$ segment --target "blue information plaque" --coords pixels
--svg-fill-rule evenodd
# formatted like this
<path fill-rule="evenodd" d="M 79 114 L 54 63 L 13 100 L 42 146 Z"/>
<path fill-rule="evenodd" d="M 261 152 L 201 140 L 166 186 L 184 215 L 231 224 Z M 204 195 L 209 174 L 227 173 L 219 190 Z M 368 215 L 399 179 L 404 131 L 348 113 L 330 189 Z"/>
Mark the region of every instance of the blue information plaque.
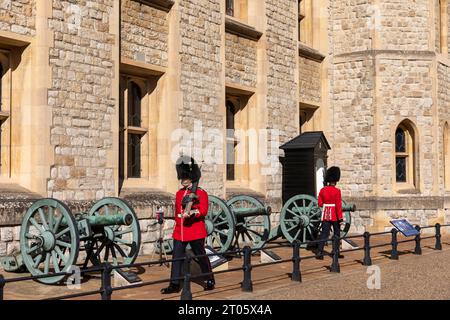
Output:
<path fill-rule="evenodd" d="M 419 234 L 419 231 L 415 229 L 413 225 L 412 225 L 405 219 L 401 219 L 397 220 L 391 220 L 390 223 L 397 229 L 406 237 L 415 236 Z"/>

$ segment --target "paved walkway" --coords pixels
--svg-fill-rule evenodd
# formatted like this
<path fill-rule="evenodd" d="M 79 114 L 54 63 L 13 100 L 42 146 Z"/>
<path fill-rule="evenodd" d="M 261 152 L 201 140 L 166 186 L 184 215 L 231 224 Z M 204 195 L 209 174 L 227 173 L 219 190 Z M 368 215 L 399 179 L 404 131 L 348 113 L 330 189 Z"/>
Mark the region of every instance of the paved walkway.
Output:
<path fill-rule="evenodd" d="M 301 267 L 303 283 L 295 283 L 290 280 L 292 262 L 268 266 L 256 267 L 260 262 L 259 256 L 252 256 L 253 271 L 252 269 L 253 293 L 242 293 L 240 286 L 243 276 L 242 270 L 216 275 L 216 290 L 205 292 L 199 284 L 192 283 L 193 300 L 204 299 L 320 299 L 450 299 L 450 236 L 443 238 L 443 251 L 433 250 L 434 239 L 422 240 L 423 255 L 413 255 L 414 242 L 403 243 L 399 245 L 400 257 L 398 261 L 390 260 L 390 246 L 372 249 L 372 262 L 381 268 L 381 290 L 369 290 L 366 285 L 369 275 L 366 267 L 362 265 L 363 251 L 346 252 L 340 262 L 341 274 L 330 273 L 329 268 L 331 260 L 328 256 L 322 261 L 311 259 L 302 260 Z M 7 284 L 5 288 L 5 299 L 42 299 L 67 294 L 83 292 L 100 289 L 100 274 L 83 278 L 81 290 L 70 290 L 64 285 L 45 285 L 32 281 Z M 180 294 L 164 296 L 159 293 L 160 289 L 168 284 L 158 284 L 145 287 L 121 290 L 113 293 L 112 299 L 137 299 L 142 300 L 157 299 L 180 300 Z M 159 280 L 169 277 L 170 269 L 158 266 L 135 269 L 144 282 Z M 273 250 L 284 259 L 292 258 L 292 248 L 277 248 Z M 371 245 L 390 242 L 390 237 L 378 236 L 371 239 Z M 229 262 L 229 268 L 242 267 L 242 259 L 236 258 Z M 82 299 L 99 299 L 101 295 L 97 294 L 81 298 Z M 8 278 L 21 276 L 13 273 L 2 273 Z M 302 258 L 312 254 L 308 251 L 301 250 Z M 150 256 L 141 256 L 137 261 L 150 260 Z M 357 243 L 362 247 L 362 240 L 358 238 Z M 400 235 L 399 240 L 405 240 Z"/>

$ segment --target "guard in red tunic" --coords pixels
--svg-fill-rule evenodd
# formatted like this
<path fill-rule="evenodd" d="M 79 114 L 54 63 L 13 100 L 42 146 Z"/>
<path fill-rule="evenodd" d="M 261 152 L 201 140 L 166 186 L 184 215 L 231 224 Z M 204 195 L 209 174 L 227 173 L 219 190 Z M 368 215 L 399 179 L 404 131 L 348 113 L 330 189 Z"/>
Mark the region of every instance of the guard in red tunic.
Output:
<path fill-rule="evenodd" d="M 340 225 L 343 221 L 342 204 L 341 191 L 336 187 L 336 183 L 340 180 L 340 167 L 332 167 L 327 170 L 325 180 L 326 186 L 320 190 L 318 198 L 318 204 L 322 209 L 322 227 L 319 239 L 322 240 L 328 239 L 330 232 L 332 226 L 333 228 L 333 233 L 339 237 L 340 237 Z M 316 258 L 322 260 L 323 258 L 323 249 L 325 241 L 319 243 Z"/>
<path fill-rule="evenodd" d="M 176 165 L 177 175 L 183 187 L 176 193 L 175 208 L 175 227 L 173 233 L 174 248 L 173 249 L 173 259 L 185 258 L 186 252 L 186 248 L 189 243 L 194 255 L 202 255 L 206 254 L 204 246 L 207 233 L 205 223 L 205 218 L 208 212 L 208 195 L 206 191 L 198 187 L 198 184 L 201 176 L 201 172 L 199 167 L 193 158 L 184 156 L 178 159 Z M 171 280 L 169 286 L 161 290 L 161 294 L 166 294 L 175 293 L 180 291 L 180 279 L 184 260 L 172 262 L 171 275 Z M 211 272 L 211 267 L 209 258 L 205 256 L 198 259 L 202 273 L 207 273 Z M 214 290 L 215 282 L 212 274 L 207 281 L 205 286 L 205 290 Z"/>

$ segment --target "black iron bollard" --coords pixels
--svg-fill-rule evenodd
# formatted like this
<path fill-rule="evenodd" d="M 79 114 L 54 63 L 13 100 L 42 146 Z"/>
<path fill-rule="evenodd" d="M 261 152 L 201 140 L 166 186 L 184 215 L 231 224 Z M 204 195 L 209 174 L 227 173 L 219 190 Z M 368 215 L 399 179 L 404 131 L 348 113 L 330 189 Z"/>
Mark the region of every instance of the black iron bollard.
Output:
<path fill-rule="evenodd" d="M 300 265 L 301 260 L 300 253 L 300 245 L 297 239 L 294 243 L 293 248 L 293 259 L 292 257 L 293 265 L 293 270 L 291 278 L 292 281 L 302 282 L 301 276 Z"/>
<path fill-rule="evenodd" d="M 398 249 L 397 251 L 398 246 L 398 242 L 397 238 L 398 230 L 395 228 L 394 227 L 391 231 L 392 237 L 391 245 L 392 245 L 391 255 L 390 259 L 397 260 L 399 259 L 398 254 Z"/>
<path fill-rule="evenodd" d="M 6 283 L 5 279 L 3 275 L 0 275 L 0 301 L 3 301 L 4 299 L 4 288 L 6 284 Z"/>
<path fill-rule="evenodd" d="M 438 223 L 436 223 L 435 228 L 435 238 L 436 236 L 435 249 L 438 250 L 442 250 L 441 237 L 441 225 Z"/>
<path fill-rule="evenodd" d="M 252 282 L 251 277 L 251 272 L 252 268 L 251 261 L 251 249 L 248 245 L 243 248 L 244 258 L 243 266 L 244 274 L 244 278 L 241 287 L 242 291 L 247 292 L 252 292 L 253 290 Z"/>
<path fill-rule="evenodd" d="M 191 283 L 191 263 L 192 257 L 187 255 L 184 261 L 184 277 L 183 288 L 180 299 L 183 300 L 192 300 Z"/>
<path fill-rule="evenodd" d="M 372 261 L 370 255 L 370 233 L 366 231 L 363 235 L 364 239 L 364 254 L 363 265 L 367 266 L 371 266 L 372 265 Z"/>
<path fill-rule="evenodd" d="M 415 236 L 415 243 L 416 243 L 415 247 L 414 254 L 420 255 L 422 254 L 421 243 L 421 236 L 420 232 L 421 230 L 420 226 L 416 226 L 415 229 L 419 231 L 419 234 Z"/>
<path fill-rule="evenodd" d="M 103 266 L 101 279 L 101 283 L 102 291 L 101 296 L 102 300 L 111 300 L 112 291 L 111 280 L 111 274 L 113 269 L 109 263 L 104 263 Z"/>
<path fill-rule="evenodd" d="M 339 257 L 340 251 L 339 245 L 340 247 L 340 238 L 334 234 L 332 243 L 333 251 L 333 257 L 332 264 L 330 270 L 332 272 L 340 273 Z"/>

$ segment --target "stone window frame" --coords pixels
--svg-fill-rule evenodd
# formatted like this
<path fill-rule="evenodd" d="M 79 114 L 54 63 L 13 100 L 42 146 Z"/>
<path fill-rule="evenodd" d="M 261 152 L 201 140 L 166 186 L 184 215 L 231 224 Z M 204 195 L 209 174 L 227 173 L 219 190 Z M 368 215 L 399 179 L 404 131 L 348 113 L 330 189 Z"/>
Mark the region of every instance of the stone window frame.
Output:
<path fill-rule="evenodd" d="M 129 184 L 136 184 L 143 180 L 147 180 L 149 176 L 149 163 L 150 135 L 152 134 L 149 129 L 149 125 L 150 101 L 149 97 L 150 93 L 150 85 L 148 79 L 131 74 L 121 73 L 120 78 L 119 126 L 119 174 L 120 178 L 123 182 L 125 187 Z M 130 177 L 128 160 L 129 156 L 129 146 L 128 139 L 129 135 L 137 135 L 141 137 L 140 164 L 140 169 L 141 173 L 139 177 Z M 142 95 L 141 100 L 141 126 L 130 125 L 128 120 L 129 108 L 129 91 L 133 83 L 139 87 Z"/>
<path fill-rule="evenodd" d="M 449 49 L 448 44 L 449 46 L 448 39 L 448 27 L 449 29 L 448 22 L 449 19 L 448 14 L 448 0 L 435 0 L 438 1 L 439 12 L 436 13 L 439 25 L 439 35 L 436 35 L 436 37 L 439 37 L 439 53 L 444 54 L 448 54 Z"/>
<path fill-rule="evenodd" d="M 298 40 L 299 42 L 313 48 L 313 38 L 314 34 L 313 21 L 313 10 L 314 0 L 298 0 L 297 12 L 298 20 Z"/>
<path fill-rule="evenodd" d="M 320 106 L 312 105 L 300 102 L 299 111 L 299 134 L 306 132 L 312 131 L 316 131 L 316 123 Z M 306 121 L 302 123 L 302 114 L 306 117 Z M 302 129 L 303 126 L 303 131 Z"/>
<path fill-rule="evenodd" d="M 11 50 L 0 49 L 0 63 L 1 67 L 0 82 L 0 155 L 0 177 L 8 179 L 11 178 L 11 111 L 11 91 L 12 81 L 11 58 Z"/>
<path fill-rule="evenodd" d="M 392 137 L 393 145 L 393 180 L 395 184 L 395 191 L 402 193 L 414 193 L 418 192 L 418 138 L 417 129 L 413 122 L 408 119 L 405 119 L 398 124 L 393 132 L 393 139 Z M 406 157 L 407 160 L 406 165 L 406 182 L 401 182 L 397 181 L 397 157 Z M 406 143 L 406 148 L 405 152 L 396 152 L 396 133 L 399 128 L 405 133 Z"/>
<path fill-rule="evenodd" d="M 443 153 L 444 181 L 444 185 L 445 191 L 450 191 L 450 127 L 448 122 L 446 121 L 443 126 Z"/>
<path fill-rule="evenodd" d="M 236 132 L 235 132 L 234 137 L 230 137 L 226 134 L 225 150 L 227 150 L 227 146 L 229 142 L 232 142 L 235 146 L 234 180 L 225 179 L 227 188 L 244 187 L 249 187 L 250 181 L 249 150 L 249 139 L 247 135 L 251 120 L 250 119 L 251 115 L 250 110 L 253 103 L 251 98 L 254 93 L 252 92 L 239 92 L 227 87 L 226 90 L 226 103 L 230 102 L 235 106 L 234 123 Z M 245 133 L 245 137 L 241 135 Z"/>
<path fill-rule="evenodd" d="M 242 22 L 247 23 L 248 23 L 248 11 L 249 5 L 248 0 L 225 0 L 225 7 L 226 15 L 230 16 Z"/>

